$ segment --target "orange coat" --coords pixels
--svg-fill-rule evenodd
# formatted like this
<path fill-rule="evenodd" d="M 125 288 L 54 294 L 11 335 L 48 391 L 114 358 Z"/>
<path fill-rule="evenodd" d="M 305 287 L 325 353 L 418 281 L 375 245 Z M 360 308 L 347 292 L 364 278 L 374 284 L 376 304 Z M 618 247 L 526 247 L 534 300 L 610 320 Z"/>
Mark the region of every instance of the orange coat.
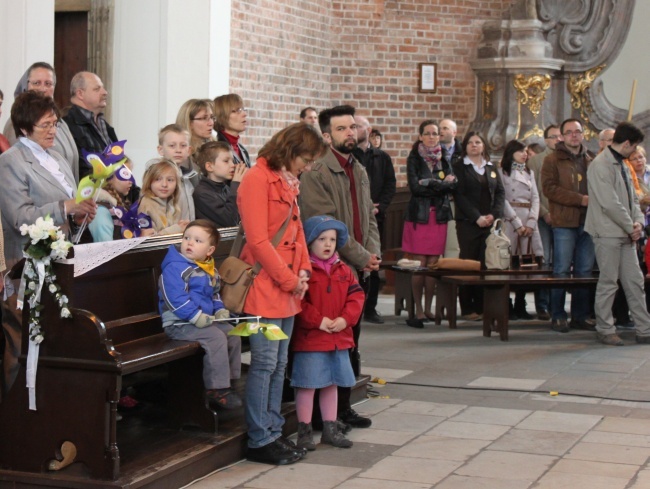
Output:
<path fill-rule="evenodd" d="M 295 315 L 301 310 L 299 298 L 292 294 L 298 283 L 298 274 L 300 270 L 312 271 L 297 202 L 297 191 L 290 188 L 287 182 L 277 173 L 271 170 L 264 158 L 259 158 L 256 165 L 249 170 L 243 179 L 238 190 L 237 202 L 246 238 L 246 242 L 240 257 L 250 265 L 258 261 L 263 265 L 260 273 L 255 279 L 246 298 L 244 310 L 248 314 L 271 318 L 287 318 Z M 271 241 L 289 215 L 293 203 L 292 217 L 277 248 L 273 248 Z"/>

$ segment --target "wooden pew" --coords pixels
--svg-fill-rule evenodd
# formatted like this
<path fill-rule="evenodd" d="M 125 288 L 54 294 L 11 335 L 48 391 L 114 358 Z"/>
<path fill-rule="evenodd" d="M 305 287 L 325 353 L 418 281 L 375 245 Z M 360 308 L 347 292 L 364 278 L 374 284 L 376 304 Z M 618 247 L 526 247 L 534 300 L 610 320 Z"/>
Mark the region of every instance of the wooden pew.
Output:
<path fill-rule="evenodd" d="M 179 242 L 180 236 L 154 238 L 78 277 L 73 277 L 73 264 L 55 264 L 56 279 L 68 297 L 73 319 L 59 319 L 57 308 L 49 293 L 43 291 L 42 302 L 45 307 L 42 319 L 45 341 L 41 344 L 36 385 L 37 411 L 28 410 L 25 367 L 28 346 L 26 325 L 24 329 L 19 377 L 0 405 L 0 487 L 132 487 L 137 480 L 137 487 L 178 487 L 217 468 L 242 458 L 246 429 L 240 412 L 231 422 L 238 430 L 225 429 L 225 435 L 217 435 L 217 415 L 203 399 L 202 364 L 203 353 L 198 343 L 170 340 L 163 331 L 157 304 L 157 285 L 161 263 L 170 244 Z M 161 419 L 152 421 L 143 416 L 136 421 L 117 422 L 117 404 L 125 376 L 161 366 L 167 370 L 165 408 Z M 47 468 L 72 446 L 76 451 L 75 463 L 58 473 Z M 232 229 L 222 231 L 222 239 L 215 255 L 218 261 L 228 255 L 236 232 Z M 219 442 L 230 441 L 230 445 L 219 451 L 215 450 Z M 188 426 L 199 428 L 185 432 L 179 429 Z M 28 314 L 26 309 L 23 314 L 24 325 Z"/>

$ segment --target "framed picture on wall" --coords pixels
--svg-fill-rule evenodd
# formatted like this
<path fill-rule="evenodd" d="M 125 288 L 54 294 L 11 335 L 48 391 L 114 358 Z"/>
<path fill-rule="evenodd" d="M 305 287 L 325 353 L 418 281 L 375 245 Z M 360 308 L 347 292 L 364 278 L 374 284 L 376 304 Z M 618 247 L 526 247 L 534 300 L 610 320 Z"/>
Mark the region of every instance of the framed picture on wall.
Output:
<path fill-rule="evenodd" d="M 437 63 L 418 63 L 419 81 L 419 92 L 424 93 L 437 93 Z"/>

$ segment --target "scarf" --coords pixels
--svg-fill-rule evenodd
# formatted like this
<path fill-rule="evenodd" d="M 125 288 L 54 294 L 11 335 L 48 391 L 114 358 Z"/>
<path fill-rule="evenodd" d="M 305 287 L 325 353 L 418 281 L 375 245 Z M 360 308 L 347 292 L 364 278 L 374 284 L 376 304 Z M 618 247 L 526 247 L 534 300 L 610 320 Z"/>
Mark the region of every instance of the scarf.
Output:
<path fill-rule="evenodd" d="M 324 270 L 329 276 L 332 267 L 339 259 L 338 253 L 335 252 L 329 259 L 323 260 L 319 258 L 310 252 L 310 260 L 315 264 Z"/>
<path fill-rule="evenodd" d="M 242 158 L 242 155 L 239 146 L 238 142 L 239 140 L 239 136 L 234 136 L 225 132 L 220 132 L 226 139 L 227 141 L 231 146 L 236 155 L 240 158 Z"/>
<path fill-rule="evenodd" d="M 298 178 L 290 172 L 283 166 L 280 172 L 281 176 L 288 185 L 291 190 L 297 195 L 299 194 L 299 188 L 300 182 Z"/>
<path fill-rule="evenodd" d="M 195 260 L 196 265 L 204 271 L 209 274 L 211 278 L 215 276 L 215 263 L 213 257 L 208 257 L 207 260 L 203 261 Z"/>
<path fill-rule="evenodd" d="M 631 179 L 636 193 L 639 198 L 643 196 L 643 191 L 640 186 L 639 181 L 634 168 L 627 158 L 624 161 L 630 171 Z"/>
<path fill-rule="evenodd" d="M 427 146 L 423 144 L 418 144 L 418 152 L 425 162 L 431 172 L 442 169 L 441 162 L 441 158 L 442 154 L 440 145 L 436 145 L 436 146 L 432 148 Z"/>
<path fill-rule="evenodd" d="M 519 163 L 515 161 L 513 161 L 512 164 L 512 170 L 516 170 L 518 171 L 525 172 L 527 168 L 525 163 Z"/>

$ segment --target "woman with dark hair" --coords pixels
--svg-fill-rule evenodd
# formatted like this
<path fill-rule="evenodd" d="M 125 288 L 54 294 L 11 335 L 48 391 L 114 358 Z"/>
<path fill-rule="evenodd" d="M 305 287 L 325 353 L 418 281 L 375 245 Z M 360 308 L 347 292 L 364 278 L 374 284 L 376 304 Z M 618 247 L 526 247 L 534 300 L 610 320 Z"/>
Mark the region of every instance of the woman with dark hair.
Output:
<path fill-rule="evenodd" d="M 7 269 L 11 269 L 23 256 L 24 246 L 30 236 L 22 236 L 20 229 L 22 224 L 32 225 L 38 217 L 50 216 L 66 235 L 71 239 L 71 226 L 81 224 L 86 217 L 92 221 L 96 212 L 96 203 L 90 198 L 77 203 L 75 198 L 76 186 L 71 167 L 57 151 L 50 151 L 54 144 L 60 115 L 53 98 L 34 91 L 28 91 L 17 96 L 11 110 L 11 119 L 18 142 L 0 156 L 0 180 L 3 186 L 0 196 L 0 208 L 2 212 L 2 226 L 4 230 L 4 251 Z M 10 388 L 18 372 L 18 356 L 21 346 L 21 313 L 17 310 L 16 295 L 13 291 L 1 302 L 4 335 L 7 339 L 3 364 L 4 371 L 3 392 Z M 19 286 L 17 279 L 13 284 L 16 292 Z"/>
<path fill-rule="evenodd" d="M 245 147 L 239 141 L 240 137 L 246 129 L 248 124 L 248 115 L 247 110 L 244 106 L 242 98 L 236 94 L 228 94 L 214 98 L 214 111 L 216 119 L 217 140 L 226 142 L 231 145 L 235 164 L 244 164 L 248 167 L 251 166 L 249 154 Z"/>
<path fill-rule="evenodd" d="M 436 263 L 440 255 L 444 253 L 447 235 L 447 222 L 453 218 L 450 201 L 450 195 L 456 187 L 457 180 L 450 165 L 443 159 L 439 139 L 438 125 L 432 120 L 426 120 L 419 125 L 419 137 L 413 146 L 407 160 L 407 175 L 411 198 L 406 212 L 402 240 L 402 250 L 411 254 L 413 259 L 420 261 L 423 267 Z M 435 278 L 422 275 L 413 275 L 411 280 L 415 307 L 416 317 L 408 320 L 407 325 L 417 328 L 423 328 L 423 321 L 431 320 L 435 317 L 431 311 L 432 300 L 435 290 Z M 424 310 L 422 304 L 423 287 L 424 289 Z"/>
<path fill-rule="evenodd" d="M 502 217 L 504 202 L 504 188 L 495 166 L 491 163 L 485 140 L 478 132 L 470 131 L 466 135 L 462 143 L 461 159 L 452 165 L 458 182 L 455 194 L 456 212 L 456 228 L 460 251 L 460 259 L 480 260 L 482 268 L 485 268 L 485 257 L 486 239 L 495 220 Z M 482 318 L 483 302 L 483 292 L 477 287 L 460 287 L 459 298 L 461 309 L 461 319 L 478 320 Z"/>
<path fill-rule="evenodd" d="M 260 323 L 276 325 L 290 338 L 295 316 L 300 310 L 301 300 L 307 290 L 311 267 L 297 201 L 299 190 L 298 175 L 327 149 L 316 127 L 302 123 L 296 123 L 278 132 L 259 150 L 257 162 L 245 175 L 238 190 L 237 202 L 246 239 L 241 258 L 249 264 L 260 263 L 262 267 L 255 279 L 246 298 L 244 309 L 246 315 L 261 316 Z M 248 460 L 279 465 L 294 463 L 304 456 L 304 452 L 282 436 L 283 417 L 281 413 L 281 403 L 289 340 L 271 341 L 261 334 L 250 335 L 251 359 L 246 388 L 246 419 L 248 426 Z"/>
<path fill-rule="evenodd" d="M 511 253 L 526 253 L 530 246 L 531 252 L 538 256 L 543 257 L 543 248 L 540 234 L 537 225 L 540 200 L 534 175 L 526 165 L 527 157 L 526 145 L 516 140 L 512 140 L 506 145 L 501 162 L 499 172 L 505 191 L 504 211 L 505 231 L 511 243 Z M 514 309 L 511 304 L 510 313 L 511 319 L 520 319 L 529 320 L 534 318 L 526 311 L 525 290 L 518 290 L 515 295 Z"/>

